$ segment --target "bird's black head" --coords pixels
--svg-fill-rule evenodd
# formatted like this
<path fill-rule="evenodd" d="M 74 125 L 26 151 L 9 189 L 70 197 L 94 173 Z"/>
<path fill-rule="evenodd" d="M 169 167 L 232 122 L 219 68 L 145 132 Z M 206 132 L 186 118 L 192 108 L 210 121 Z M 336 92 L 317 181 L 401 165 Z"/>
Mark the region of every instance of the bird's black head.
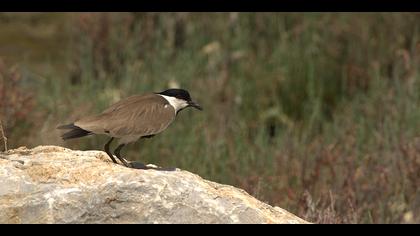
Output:
<path fill-rule="evenodd" d="M 187 102 L 188 106 L 193 107 L 197 109 L 202 110 L 202 107 L 197 103 L 193 101 L 192 100 L 190 95 L 189 92 L 183 89 L 167 89 L 167 90 L 157 93 L 158 94 L 171 97 L 175 97 L 174 98 L 183 100 Z"/>
<path fill-rule="evenodd" d="M 183 89 L 170 89 L 157 93 L 159 94 L 167 96 L 174 97 L 180 99 L 182 99 L 186 101 L 191 101 L 191 98 L 189 92 Z"/>

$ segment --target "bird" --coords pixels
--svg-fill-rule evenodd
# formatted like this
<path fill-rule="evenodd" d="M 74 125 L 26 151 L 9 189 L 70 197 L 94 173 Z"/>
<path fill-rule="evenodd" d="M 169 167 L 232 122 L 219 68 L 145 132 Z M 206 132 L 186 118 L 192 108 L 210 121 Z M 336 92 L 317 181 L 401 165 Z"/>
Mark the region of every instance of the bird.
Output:
<path fill-rule="evenodd" d="M 127 167 L 132 167 L 120 154 L 122 148 L 128 144 L 135 142 L 142 138 L 150 138 L 166 130 L 170 124 L 174 121 L 178 113 L 188 107 L 192 107 L 202 111 L 203 109 L 198 103 L 192 100 L 188 90 L 177 88 L 173 88 L 158 92 L 151 92 L 140 95 L 133 95 L 119 101 L 110 106 L 99 114 L 84 117 L 72 123 L 64 125 L 58 126 L 57 129 L 70 130 L 60 136 L 64 140 L 73 139 L 91 135 L 106 135 L 110 137 L 109 141 L 104 146 L 104 150 L 113 162 L 117 164 L 117 162 L 110 151 L 110 145 L 114 139 L 119 139 L 117 148 L 114 151 L 115 156 Z"/>

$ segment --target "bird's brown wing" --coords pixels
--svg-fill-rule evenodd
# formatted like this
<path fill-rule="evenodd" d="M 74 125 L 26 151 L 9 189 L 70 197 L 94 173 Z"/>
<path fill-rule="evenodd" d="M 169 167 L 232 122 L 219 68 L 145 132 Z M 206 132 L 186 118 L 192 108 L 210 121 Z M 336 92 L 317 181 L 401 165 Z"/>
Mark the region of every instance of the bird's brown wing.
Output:
<path fill-rule="evenodd" d="M 168 127 L 175 117 L 175 112 L 173 108 L 164 98 L 154 94 L 149 94 L 147 95 L 133 96 L 120 101 L 107 108 L 102 114 L 95 116 L 85 118 L 75 122 L 75 125 L 97 134 L 108 134 L 113 137 L 136 136 L 144 136 L 153 135 L 161 132 Z"/>

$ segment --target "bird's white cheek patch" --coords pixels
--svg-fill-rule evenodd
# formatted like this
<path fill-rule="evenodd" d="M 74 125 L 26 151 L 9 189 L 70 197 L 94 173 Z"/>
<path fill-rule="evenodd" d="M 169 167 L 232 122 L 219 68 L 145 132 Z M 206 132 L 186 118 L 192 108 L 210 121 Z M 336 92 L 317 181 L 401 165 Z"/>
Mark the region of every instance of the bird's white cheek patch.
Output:
<path fill-rule="evenodd" d="M 188 104 L 187 102 L 181 99 L 176 99 L 178 98 L 163 95 L 159 95 L 165 98 L 174 109 L 175 111 L 175 113 L 179 110 L 184 108 L 189 105 Z"/>

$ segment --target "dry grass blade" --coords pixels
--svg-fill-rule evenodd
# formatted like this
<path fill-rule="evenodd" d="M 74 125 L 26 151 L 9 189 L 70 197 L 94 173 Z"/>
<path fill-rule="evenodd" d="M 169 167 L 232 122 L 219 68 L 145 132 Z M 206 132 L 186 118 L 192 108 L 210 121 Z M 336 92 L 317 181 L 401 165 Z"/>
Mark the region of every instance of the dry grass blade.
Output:
<path fill-rule="evenodd" d="M 7 146 L 7 137 L 5 135 L 1 119 L 0 122 L 0 131 L 2 139 L 4 143 L 4 151 L 8 152 L 7 151 L 8 149 Z"/>

